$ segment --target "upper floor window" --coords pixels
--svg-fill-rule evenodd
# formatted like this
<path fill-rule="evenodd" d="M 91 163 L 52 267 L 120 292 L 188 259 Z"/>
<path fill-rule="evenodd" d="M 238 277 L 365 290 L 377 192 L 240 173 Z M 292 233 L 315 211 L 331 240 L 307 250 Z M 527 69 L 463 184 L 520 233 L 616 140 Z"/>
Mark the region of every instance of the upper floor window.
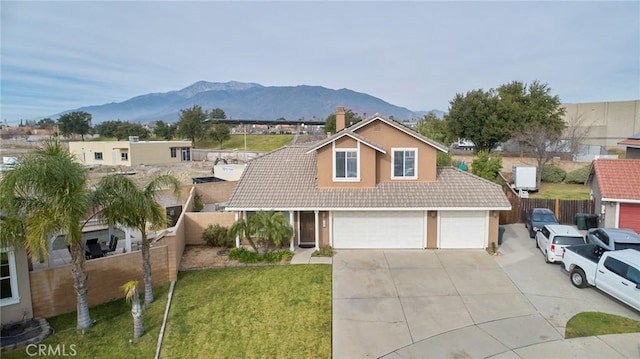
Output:
<path fill-rule="evenodd" d="M 103 156 L 102 152 L 95 152 L 94 155 L 94 159 L 97 160 L 103 160 Z"/>
<path fill-rule="evenodd" d="M 0 253 L 0 306 L 9 305 L 18 303 L 20 299 L 18 291 L 16 267 L 14 253 L 13 251 L 1 250 Z"/>
<path fill-rule="evenodd" d="M 176 158 L 177 156 L 177 148 L 173 147 L 171 147 L 170 150 L 170 154 L 171 158 Z"/>
<path fill-rule="evenodd" d="M 348 149 L 336 148 L 334 151 L 334 156 L 335 160 L 334 167 L 334 180 L 358 180 L 359 176 L 358 149 Z"/>
<path fill-rule="evenodd" d="M 417 179 L 417 149 L 413 148 L 397 148 L 392 150 L 392 161 L 393 165 L 392 170 L 392 179 Z"/>

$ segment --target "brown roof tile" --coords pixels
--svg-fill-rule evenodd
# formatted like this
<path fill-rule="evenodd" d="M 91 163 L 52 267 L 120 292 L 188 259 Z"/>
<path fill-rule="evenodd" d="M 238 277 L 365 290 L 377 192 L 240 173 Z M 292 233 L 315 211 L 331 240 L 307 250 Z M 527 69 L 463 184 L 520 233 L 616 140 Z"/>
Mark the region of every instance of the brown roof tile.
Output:
<path fill-rule="evenodd" d="M 615 199 L 627 199 L 640 200 L 640 159 L 598 159 L 593 162 L 593 168 L 602 198 Z"/>
<path fill-rule="evenodd" d="M 385 182 L 377 184 L 375 188 L 351 189 L 344 188 L 326 189 L 316 188 L 316 152 L 307 153 L 310 146 L 293 146 L 285 147 L 253 160 L 248 165 L 233 192 L 227 204 L 229 210 L 239 209 L 334 209 L 349 208 L 370 209 L 377 208 L 404 209 L 458 208 L 509 209 L 510 205 L 500 186 L 452 167 L 438 169 L 436 182 Z"/>

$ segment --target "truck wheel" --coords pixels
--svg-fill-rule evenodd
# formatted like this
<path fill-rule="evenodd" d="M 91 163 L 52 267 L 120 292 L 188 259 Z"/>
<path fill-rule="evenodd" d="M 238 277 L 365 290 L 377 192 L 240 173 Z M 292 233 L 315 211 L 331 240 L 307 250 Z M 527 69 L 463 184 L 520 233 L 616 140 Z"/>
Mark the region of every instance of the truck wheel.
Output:
<path fill-rule="evenodd" d="M 572 284 L 576 287 L 580 288 L 584 288 L 587 286 L 587 282 L 586 277 L 584 272 L 581 268 L 577 267 L 571 271 L 570 276 Z"/>

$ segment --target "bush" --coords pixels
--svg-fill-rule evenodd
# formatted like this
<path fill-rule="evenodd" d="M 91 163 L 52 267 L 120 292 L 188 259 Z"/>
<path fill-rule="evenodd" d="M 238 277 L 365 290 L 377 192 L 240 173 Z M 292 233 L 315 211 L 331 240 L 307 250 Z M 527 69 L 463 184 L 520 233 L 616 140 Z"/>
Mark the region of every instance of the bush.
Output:
<path fill-rule="evenodd" d="M 437 166 L 442 167 L 446 167 L 453 166 L 454 162 L 453 158 L 450 153 L 437 152 Z"/>
<path fill-rule="evenodd" d="M 249 250 L 246 248 L 242 247 L 232 249 L 229 253 L 229 259 L 233 260 L 237 260 L 242 263 L 251 263 L 266 262 L 270 263 L 279 262 L 284 259 L 289 260 L 293 257 L 293 253 L 289 249 L 278 250 L 262 254 Z"/>
<path fill-rule="evenodd" d="M 313 252 L 312 255 L 312 256 L 317 257 L 331 257 L 334 255 L 334 251 L 332 247 L 328 246 L 324 247 L 322 247 L 318 250 Z"/>
<path fill-rule="evenodd" d="M 196 192 L 194 196 L 193 201 L 192 211 L 195 212 L 201 212 L 204 208 L 204 204 L 202 200 L 202 197 Z"/>
<path fill-rule="evenodd" d="M 566 176 L 566 171 L 552 164 L 547 164 L 542 167 L 541 174 L 541 181 L 549 183 L 562 183 Z"/>
<path fill-rule="evenodd" d="M 488 151 L 481 151 L 477 153 L 476 158 L 472 162 L 472 173 L 477 176 L 481 177 L 494 182 L 498 182 L 498 174 L 502 168 L 502 158 L 500 155 L 496 155 L 492 156 Z"/>
<path fill-rule="evenodd" d="M 571 183 L 584 184 L 586 181 L 589 173 L 590 167 L 591 166 L 586 166 L 584 167 L 567 173 L 565 180 L 566 183 Z"/>
<path fill-rule="evenodd" d="M 205 230 L 202 235 L 202 239 L 206 242 L 207 245 L 214 247 L 224 247 L 231 248 L 233 245 L 233 239 L 230 234 L 229 229 L 218 224 L 214 225 L 209 225 Z"/>

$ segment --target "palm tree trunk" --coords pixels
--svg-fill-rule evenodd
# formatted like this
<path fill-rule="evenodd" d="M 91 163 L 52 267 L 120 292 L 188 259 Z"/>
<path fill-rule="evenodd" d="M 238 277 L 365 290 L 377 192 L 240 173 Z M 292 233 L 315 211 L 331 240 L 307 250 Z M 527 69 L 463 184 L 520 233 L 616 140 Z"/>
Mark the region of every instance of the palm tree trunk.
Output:
<path fill-rule="evenodd" d="M 147 236 L 146 231 L 143 227 L 141 230 L 142 238 L 142 249 L 141 249 L 143 260 L 143 275 L 145 295 L 145 303 L 148 304 L 154 301 L 154 298 L 152 288 L 151 272 L 150 249 L 150 245 Z"/>
<path fill-rule="evenodd" d="M 142 318 L 142 307 L 139 302 L 137 295 L 137 293 L 132 306 L 132 314 L 134 322 L 134 338 L 140 338 L 144 333 L 143 323 Z"/>
<path fill-rule="evenodd" d="M 88 278 L 85 267 L 86 259 L 85 261 L 84 247 L 82 242 L 75 242 L 70 245 L 72 260 L 72 273 L 74 285 L 74 289 L 77 297 L 77 328 L 81 330 L 89 328 L 92 324 L 89 311 L 87 294 L 88 292 Z"/>

